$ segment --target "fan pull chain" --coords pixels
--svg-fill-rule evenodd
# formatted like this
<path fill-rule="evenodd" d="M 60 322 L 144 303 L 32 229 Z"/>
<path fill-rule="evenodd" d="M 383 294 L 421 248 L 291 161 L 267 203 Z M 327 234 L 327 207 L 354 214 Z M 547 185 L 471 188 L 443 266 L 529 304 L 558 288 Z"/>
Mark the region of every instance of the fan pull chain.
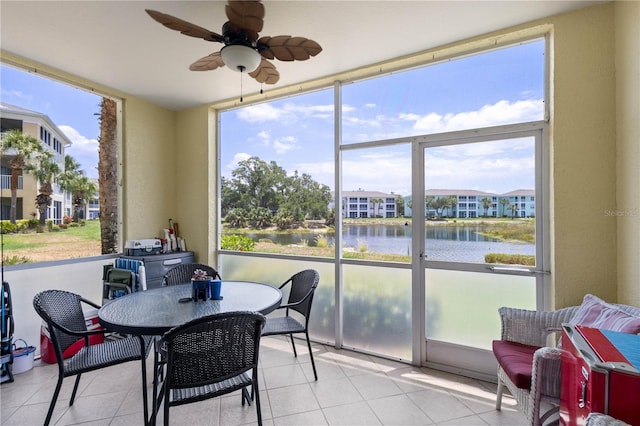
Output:
<path fill-rule="evenodd" d="M 240 101 L 242 104 L 243 100 L 243 76 L 243 70 L 241 70 L 240 73 Z"/>
<path fill-rule="evenodd" d="M 260 88 L 260 94 L 263 94 L 263 83 L 261 83 Z"/>

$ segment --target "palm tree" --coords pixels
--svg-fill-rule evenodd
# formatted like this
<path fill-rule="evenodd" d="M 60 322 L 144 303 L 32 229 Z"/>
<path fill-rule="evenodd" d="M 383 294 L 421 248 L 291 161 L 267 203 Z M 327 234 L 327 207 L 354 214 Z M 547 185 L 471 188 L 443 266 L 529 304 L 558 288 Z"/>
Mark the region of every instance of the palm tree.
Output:
<path fill-rule="evenodd" d="M 499 201 L 502 206 L 502 215 L 505 216 L 506 216 L 507 208 L 509 207 L 510 203 L 508 199 L 506 198 L 501 198 L 500 201 Z"/>
<path fill-rule="evenodd" d="M 72 200 L 74 208 L 74 222 L 78 222 L 80 218 L 80 212 L 84 210 L 88 201 L 94 198 L 98 193 L 98 186 L 96 183 L 86 176 L 83 175 L 76 178 L 72 184 Z M 82 216 L 86 218 L 86 215 Z"/>
<path fill-rule="evenodd" d="M 65 155 L 65 168 L 59 178 L 59 182 L 62 189 L 71 193 L 74 208 L 73 217 L 73 222 L 78 222 L 80 209 L 85 205 L 87 201 L 95 196 L 97 192 L 97 185 L 84 175 L 84 171 L 80 169 L 81 165 L 70 155 Z"/>
<path fill-rule="evenodd" d="M 117 125 L 116 102 L 107 98 L 103 98 L 101 103 L 99 149 L 99 161 L 98 165 L 99 179 L 100 224 L 101 230 L 102 254 L 118 253 L 118 214 L 117 191 Z"/>
<path fill-rule="evenodd" d="M 451 196 L 450 196 L 447 203 L 447 207 L 451 210 L 455 217 L 454 211 L 456 206 L 457 206 L 458 202 L 457 196 L 453 195 Z"/>
<path fill-rule="evenodd" d="M 374 217 L 378 217 L 379 215 L 379 211 L 381 207 L 381 202 L 382 204 L 384 200 L 380 198 L 373 198 L 370 200 L 373 206 L 373 215 Z"/>
<path fill-rule="evenodd" d="M 514 219 L 516 214 L 518 211 L 518 205 L 516 204 L 511 204 L 513 205 L 509 205 L 508 208 L 511 212 L 512 215 L 511 218 Z"/>
<path fill-rule="evenodd" d="M 53 183 L 56 183 L 61 172 L 60 166 L 58 164 L 54 159 L 54 155 L 51 151 L 45 150 L 39 156 L 37 166 L 28 166 L 33 169 L 33 173 L 36 177 L 40 185 L 39 188 L 39 193 L 36 197 L 36 204 L 39 214 L 39 225 L 44 227 L 46 218 L 46 210 L 51 205 L 53 190 Z"/>
<path fill-rule="evenodd" d="M 484 211 L 484 217 L 487 217 L 488 215 L 488 210 L 491 206 L 492 205 L 492 201 L 490 198 L 486 197 L 485 197 L 481 199 Z"/>
<path fill-rule="evenodd" d="M 17 193 L 19 177 L 27 165 L 31 164 L 35 156 L 36 156 L 44 150 L 41 143 L 37 139 L 32 136 L 24 134 L 21 130 L 14 129 L 3 134 L 0 147 L 2 154 L 6 156 L 12 157 L 9 163 L 11 170 L 11 197 L 10 220 L 15 225 L 17 213 Z"/>

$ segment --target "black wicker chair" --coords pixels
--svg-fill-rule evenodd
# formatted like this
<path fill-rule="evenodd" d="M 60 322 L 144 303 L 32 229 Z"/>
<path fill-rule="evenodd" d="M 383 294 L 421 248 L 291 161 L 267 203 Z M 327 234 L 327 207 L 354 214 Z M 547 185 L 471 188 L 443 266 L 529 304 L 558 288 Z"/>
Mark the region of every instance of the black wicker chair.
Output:
<path fill-rule="evenodd" d="M 48 326 L 52 344 L 56 355 L 59 372 L 57 384 L 44 423 L 49 425 L 64 377 L 77 376 L 69 404 L 73 405 L 81 375 L 83 373 L 111 366 L 130 361 L 141 360 L 143 372 L 145 369 L 145 360 L 152 342 L 150 337 L 143 338 L 147 352 L 143 358 L 141 354 L 141 337 L 131 337 L 105 340 L 104 343 L 89 345 L 89 336 L 106 333 L 106 330 L 96 330 L 88 331 L 82 309 L 83 303 L 96 308 L 100 306 L 76 294 L 59 290 L 48 290 L 34 295 L 33 304 L 36 311 Z M 67 359 L 63 359 L 63 351 L 80 339 L 84 339 L 85 344 L 80 351 Z M 146 405 L 146 383 L 143 375 L 143 385 L 144 400 Z M 147 411 L 145 404 L 145 416 Z"/>
<path fill-rule="evenodd" d="M 198 269 L 204 270 L 210 276 L 214 279 L 221 279 L 219 273 L 212 267 L 204 264 L 194 263 L 184 263 L 186 264 L 181 264 L 169 270 L 164 276 L 162 282 L 162 286 L 181 284 L 188 283 L 191 279 L 195 270 Z"/>
<path fill-rule="evenodd" d="M 241 390 L 242 405 L 255 398 L 258 425 L 262 425 L 262 420 L 258 387 L 258 362 L 261 331 L 266 318 L 260 313 L 248 312 L 230 312 L 203 317 L 176 327 L 164 334 L 159 344 L 161 358 L 166 360 L 166 374 L 160 385 L 160 389 L 154 404 L 154 418 L 160 405 L 164 399 L 164 425 L 169 425 L 169 407 L 176 406 L 204 400 Z M 248 385 L 252 387 L 252 396 L 247 390 Z M 156 370 L 160 358 L 156 356 Z"/>
<path fill-rule="evenodd" d="M 268 318 L 262 333 L 263 336 L 278 335 L 289 335 L 292 344 L 294 355 L 297 357 L 293 334 L 300 333 L 305 334 L 314 374 L 315 379 L 317 382 L 317 374 L 308 332 L 308 326 L 314 293 L 319 283 L 319 275 L 317 271 L 309 269 L 297 273 L 279 287 L 282 290 L 287 284 L 291 284 L 288 300 L 286 304 L 281 305 L 278 309 L 285 309 L 285 316 Z M 290 315 L 290 310 L 296 311 L 303 316 L 304 324 Z"/>

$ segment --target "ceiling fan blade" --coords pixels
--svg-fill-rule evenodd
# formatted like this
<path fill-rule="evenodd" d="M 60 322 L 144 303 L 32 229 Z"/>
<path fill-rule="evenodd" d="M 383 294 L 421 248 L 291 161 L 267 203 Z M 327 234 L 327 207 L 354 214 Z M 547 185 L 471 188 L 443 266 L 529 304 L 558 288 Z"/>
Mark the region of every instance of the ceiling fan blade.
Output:
<path fill-rule="evenodd" d="M 268 61 L 264 59 L 262 59 L 260 64 L 257 69 L 249 74 L 253 78 L 260 83 L 270 84 L 274 84 L 278 82 L 280 76 L 274 65 Z"/>
<path fill-rule="evenodd" d="M 262 56 L 268 59 L 277 59 L 283 61 L 306 60 L 322 51 L 321 46 L 315 41 L 302 37 L 293 37 L 284 35 L 272 37 L 267 36 L 263 37 L 258 40 L 258 49 Z"/>
<path fill-rule="evenodd" d="M 259 31 L 262 31 L 263 25 L 263 21 L 265 14 L 265 10 L 263 4 L 259 1 L 237 0 L 229 0 L 225 8 L 226 15 L 231 23 L 237 28 L 243 30 L 252 41 L 257 40 Z"/>
<path fill-rule="evenodd" d="M 207 71 L 214 70 L 225 65 L 219 52 L 215 52 L 200 59 L 190 65 L 189 69 L 192 71 Z"/>
<path fill-rule="evenodd" d="M 166 27 L 176 31 L 178 31 L 185 35 L 197 38 L 201 38 L 208 41 L 217 42 L 224 42 L 224 38 L 220 35 L 216 33 L 199 26 L 175 17 L 155 10 L 146 9 L 146 11 L 153 19 Z"/>

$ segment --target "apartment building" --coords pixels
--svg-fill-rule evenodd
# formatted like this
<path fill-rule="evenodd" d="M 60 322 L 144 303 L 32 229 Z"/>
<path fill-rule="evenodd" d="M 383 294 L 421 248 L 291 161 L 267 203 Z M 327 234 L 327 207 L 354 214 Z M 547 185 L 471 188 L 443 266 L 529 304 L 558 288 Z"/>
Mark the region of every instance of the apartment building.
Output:
<path fill-rule="evenodd" d="M 511 217 L 530 218 L 535 216 L 535 191 L 531 189 L 519 189 L 501 194 L 474 190 L 458 189 L 427 189 L 425 193 L 425 213 L 428 218 L 444 217 L 453 218 L 504 217 Z M 405 217 L 412 217 L 412 197 L 406 197 L 404 201 L 405 205 Z"/>
<path fill-rule="evenodd" d="M 397 198 L 397 194 L 374 191 L 356 190 L 358 191 L 342 191 L 342 217 L 349 218 L 394 218 L 398 217 Z M 335 207 L 334 203 L 330 203 L 329 210 Z"/>
<path fill-rule="evenodd" d="M 59 162 L 60 166 L 64 167 L 65 148 L 73 144 L 47 115 L 5 103 L 0 103 L 0 122 L 2 134 L 11 130 L 18 130 L 41 141 L 42 145 L 53 153 L 55 160 Z M 39 188 L 39 184 L 34 176 L 23 171 L 18 183 L 16 219 L 38 218 L 35 201 Z M 1 209 L 2 219 L 9 219 L 11 204 L 11 196 L 10 192 L 11 174 L 10 162 L 12 158 L 11 153 L 7 153 L 1 157 L 0 187 L 2 191 L 1 198 Z M 64 215 L 71 212 L 70 196 L 65 196 L 58 186 L 54 184 L 54 192 L 52 196 L 52 203 L 47 212 L 47 219 L 53 219 L 54 223 L 60 223 Z"/>

